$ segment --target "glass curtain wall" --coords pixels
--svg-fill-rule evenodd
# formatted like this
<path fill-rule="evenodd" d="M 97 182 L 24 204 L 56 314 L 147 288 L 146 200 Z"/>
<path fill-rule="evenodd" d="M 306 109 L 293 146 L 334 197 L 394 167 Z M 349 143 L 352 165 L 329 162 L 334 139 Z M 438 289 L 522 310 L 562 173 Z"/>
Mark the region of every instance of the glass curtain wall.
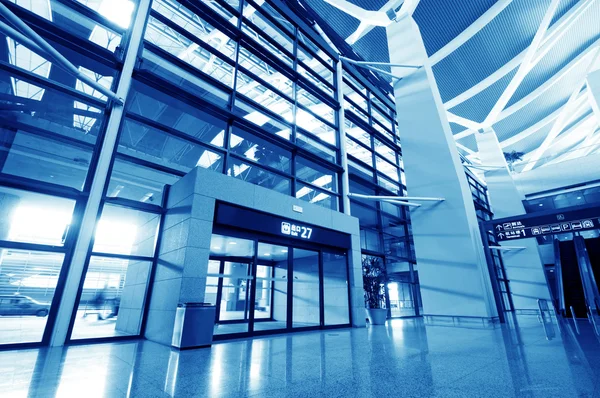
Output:
<path fill-rule="evenodd" d="M 345 130 L 347 140 L 346 145 L 350 176 L 350 192 L 365 195 L 389 196 L 406 194 L 406 189 L 399 137 L 393 103 L 389 97 L 384 95 L 366 82 L 361 84 L 357 74 L 346 69 L 343 78 L 344 105 L 346 121 Z M 390 309 L 390 316 L 401 316 L 418 315 L 419 286 L 413 246 L 410 231 L 410 219 L 408 209 L 388 202 L 368 200 L 352 197 L 351 202 L 351 214 L 360 219 L 361 247 L 363 255 L 380 258 L 385 263 L 390 284 L 385 287 L 387 305 Z M 395 281 L 405 281 L 407 294 L 411 297 L 410 309 L 399 311 L 400 305 L 409 304 L 399 302 L 397 285 Z"/>
<path fill-rule="evenodd" d="M 106 97 L 57 65 L 51 60 L 10 37 L 0 34 L 0 82 L 1 86 L 0 133 L 0 313 L 3 317 L 0 323 L 0 345 L 47 342 L 55 317 L 81 216 L 91 186 L 93 173 L 104 134 L 108 106 Z M 2 2 L 53 46 L 81 72 L 107 88 L 112 88 L 120 73 L 123 49 L 127 40 L 127 22 L 136 6 L 134 2 L 124 0 L 122 12 L 117 15 L 99 2 L 50 0 L 23 2 Z"/>
<path fill-rule="evenodd" d="M 339 149 L 339 103 L 336 84 L 336 54 L 313 29 L 288 14 L 284 1 L 226 1 L 154 0 L 143 32 L 142 45 L 132 76 L 120 76 L 139 2 L 135 0 L 90 0 L 1 1 L 86 75 L 114 92 L 121 78 L 131 81 L 106 182 L 96 228 L 96 238 L 89 248 L 69 334 L 71 339 L 102 338 L 139 334 L 143 329 L 143 314 L 156 255 L 164 198 L 169 187 L 197 165 L 329 208 L 341 211 L 341 172 Z M 2 35 L 0 42 L 0 78 L 2 85 L 0 117 L 0 279 L 0 307 L 11 314 L 0 326 L 0 344 L 47 342 L 54 320 L 91 187 L 113 105 L 106 97 L 57 65 L 12 38 Z M 402 193 L 404 189 L 401 157 L 392 101 L 358 75 L 348 70 L 344 75 L 346 126 L 353 192 Z M 403 261 L 412 254 L 406 209 L 379 204 L 352 201 L 353 212 L 362 206 L 361 226 L 364 250 L 385 256 L 386 262 Z M 266 267 L 256 277 L 270 278 Z"/>

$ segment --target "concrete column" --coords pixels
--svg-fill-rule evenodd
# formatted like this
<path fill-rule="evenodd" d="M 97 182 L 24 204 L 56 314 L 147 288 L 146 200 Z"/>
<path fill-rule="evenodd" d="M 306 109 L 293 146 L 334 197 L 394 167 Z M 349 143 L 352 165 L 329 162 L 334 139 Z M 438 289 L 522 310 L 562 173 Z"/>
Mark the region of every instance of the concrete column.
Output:
<path fill-rule="evenodd" d="M 387 32 L 391 63 L 400 64 L 424 65 L 416 70 L 406 70 L 407 76 L 400 80 L 395 80 L 394 88 L 401 142 L 406 175 L 408 195 L 419 197 L 444 197 L 444 202 L 426 202 L 419 208 L 411 210 L 412 228 L 419 274 L 424 317 L 429 322 L 452 320 L 454 324 L 474 320 L 480 325 L 489 325 L 498 315 L 470 188 L 456 147 L 443 105 L 418 27 L 411 17 L 388 26 Z"/>
<path fill-rule="evenodd" d="M 512 246 L 525 247 L 520 250 L 502 251 L 502 257 L 510 285 L 515 310 L 529 311 L 538 309 L 537 300 L 539 298 L 550 300 L 550 295 L 536 239 L 532 238 L 509 242 L 501 242 L 500 246 Z M 475 134 L 479 152 L 480 159 L 485 166 L 492 167 L 484 172 L 487 185 L 494 218 L 501 218 L 526 214 L 524 206 L 522 202 L 523 198 L 516 187 L 508 167 L 497 137 L 493 129 L 489 128 Z"/>

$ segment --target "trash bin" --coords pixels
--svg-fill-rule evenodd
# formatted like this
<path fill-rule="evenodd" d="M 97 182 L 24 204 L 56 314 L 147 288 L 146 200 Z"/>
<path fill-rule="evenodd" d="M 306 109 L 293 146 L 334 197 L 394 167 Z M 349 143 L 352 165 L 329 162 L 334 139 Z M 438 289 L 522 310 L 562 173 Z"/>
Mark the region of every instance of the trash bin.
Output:
<path fill-rule="evenodd" d="M 181 349 L 203 347 L 211 346 L 212 342 L 216 310 L 216 306 L 206 303 L 179 303 L 177 309 L 172 342 L 172 346 Z"/>

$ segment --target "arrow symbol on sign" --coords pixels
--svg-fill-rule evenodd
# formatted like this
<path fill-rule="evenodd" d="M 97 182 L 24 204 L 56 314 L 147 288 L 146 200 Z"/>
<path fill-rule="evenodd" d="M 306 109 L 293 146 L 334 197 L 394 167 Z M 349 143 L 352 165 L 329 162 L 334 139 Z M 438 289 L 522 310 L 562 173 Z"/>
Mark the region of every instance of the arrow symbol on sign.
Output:
<path fill-rule="evenodd" d="M 500 231 L 502 230 L 502 226 L 501 225 L 497 225 L 496 228 L 499 232 Z"/>
<path fill-rule="evenodd" d="M 498 232 L 498 236 L 500 239 L 504 238 L 504 236 L 505 234 L 501 232 L 499 234 Z"/>

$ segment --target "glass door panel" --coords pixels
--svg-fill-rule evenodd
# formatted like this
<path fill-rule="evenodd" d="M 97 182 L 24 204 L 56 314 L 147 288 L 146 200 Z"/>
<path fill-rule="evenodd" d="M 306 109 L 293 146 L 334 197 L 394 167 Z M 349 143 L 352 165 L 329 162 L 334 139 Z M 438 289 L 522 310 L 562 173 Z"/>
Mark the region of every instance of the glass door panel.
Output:
<path fill-rule="evenodd" d="M 248 305 L 250 281 L 250 264 L 246 263 L 224 262 L 223 274 L 222 291 L 220 302 L 219 321 L 237 321 L 241 320 L 248 321 Z"/>
<path fill-rule="evenodd" d="M 323 252 L 323 289 L 324 311 L 324 325 L 343 325 L 349 323 L 349 298 L 348 293 L 347 262 L 346 255 L 329 253 Z"/>
<path fill-rule="evenodd" d="M 388 284 L 388 288 L 391 310 L 391 316 L 394 317 L 415 316 L 415 307 L 413 297 L 413 287 L 411 283 L 405 282 L 393 282 Z"/>
<path fill-rule="evenodd" d="M 254 331 L 283 329 L 287 328 L 288 310 L 288 247 L 258 242 L 258 248 L 257 259 L 258 263 L 256 273 L 256 292 L 254 316 Z"/>
<path fill-rule="evenodd" d="M 293 328 L 302 327 L 317 326 L 320 324 L 319 269 L 319 252 L 293 248 L 293 286 L 292 291 L 293 295 L 292 302 Z"/>

